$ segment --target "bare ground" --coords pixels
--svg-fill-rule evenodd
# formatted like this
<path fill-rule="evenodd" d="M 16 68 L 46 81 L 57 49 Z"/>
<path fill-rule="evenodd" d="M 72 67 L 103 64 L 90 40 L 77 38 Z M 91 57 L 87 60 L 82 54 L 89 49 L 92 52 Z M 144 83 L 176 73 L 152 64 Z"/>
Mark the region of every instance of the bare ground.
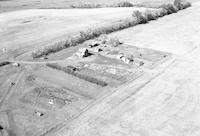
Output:
<path fill-rule="evenodd" d="M 76 34 L 82 30 L 93 27 L 107 25 L 105 24 L 110 24 L 121 19 L 124 19 L 131 16 L 133 10 L 138 10 L 142 11 L 146 8 L 105 8 L 103 9 L 45 9 L 39 9 L 25 10 L 0 14 L 0 43 L 1 41 L 0 49 L 4 48 L 14 50 L 17 54 L 17 49 L 23 53 L 32 49 L 43 46 L 47 46 L 47 45 L 72 35 Z"/>
<path fill-rule="evenodd" d="M 49 0 L 1 0 L 0 3 L 0 13 L 3 12 L 20 10 L 25 9 L 34 9 L 38 8 L 53 9 L 51 8 L 58 9 L 71 8 L 71 5 L 76 5 L 74 6 L 87 4 L 96 5 L 98 4 L 102 6 L 112 5 L 118 3 L 122 1 L 127 1 L 132 3 L 135 4 L 151 5 L 159 5 L 165 3 L 170 3 L 174 1 L 172 0 L 94 0 L 56 0 L 57 1 Z M 199 0 L 186 0 L 192 2 L 198 1 Z"/>
<path fill-rule="evenodd" d="M 199 16 L 200 3 L 196 3 L 193 7 L 179 13 L 165 17 L 157 21 L 144 25 L 118 32 L 112 35 L 117 36 L 129 43 L 138 46 L 151 48 L 161 50 L 165 50 L 174 54 L 173 59 L 148 72 L 148 74 L 132 83 L 130 86 L 123 87 L 111 96 L 98 102 L 95 106 L 80 116 L 73 122 L 52 134 L 53 135 L 65 135 L 76 136 L 81 135 L 94 136 L 92 135 L 106 136 L 115 135 L 120 136 L 124 135 L 153 136 L 176 136 L 185 135 L 196 136 L 200 135 L 199 96 L 199 80 L 199 66 L 200 42 L 198 38 L 200 36 L 199 25 L 200 21 Z"/>
<path fill-rule="evenodd" d="M 10 135 L 40 135 L 41 131 L 45 135 L 64 135 L 75 136 L 82 135 L 87 136 L 100 135 L 102 136 L 109 135 L 132 135 L 155 136 L 187 135 L 198 136 L 199 134 L 200 121 L 198 103 L 199 105 L 199 65 L 200 43 L 198 39 L 200 35 L 199 26 L 200 21 L 199 16 L 200 3 L 195 3 L 193 7 L 187 9 L 176 14 L 170 15 L 144 25 L 139 26 L 111 34 L 110 36 L 116 36 L 127 44 L 172 53 L 172 57 L 165 62 L 161 63 L 150 69 L 141 69 L 145 72 L 143 76 L 137 77 L 135 81 L 121 86 L 115 90 L 108 88 L 101 89 L 95 85 L 90 85 L 84 81 L 54 70 L 50 70 L 44 66 L 45 62 L 36 62 L 14 61 L 19 63 L 23 66 L 14 68 L 16 69 L 25 68 L 23 73 L 18 72 L 16 76 L 5 78 L 4 69 L 11 76 L 13 66 L 9 67 L 1 68 L 1 73 L 4 77 L 0 78 L 4 83 L 2 89 L 6 97 L 2 102 L 0 121 Z M 7 47 L 14 48 L 30 46 L 31 47 L 39 46 L 48 42 L 48 37 L 37 38 L 40 33 L 33 31 L 36 29 L 41 29 L 46 26 L 38 27 L 46 21 L 40 23 L 37 19 L 39 12 L 45 10 L 30 10 L 33 16 L 27 20 L 28 12 L 26 15 L 24 11 L 5 13 L 6 17 L 2 15 L 5 22 L 9 22 L 9 14 L 11 18 L 10 23 L 8 26 L 9 34 L 4 33 L 8 30 L 3 30 L 2 33 L 4 38 L 2 47 Z M 70 94 L 75 97 L 79 97 L 79 100 L 67 106 L 62 109 L 49 104 L 48 95 L 37 96 L 31 95 L 22 102 L 22 95 L 24 99 L 36 86 L 42 87 L 45 86 L 53 86 L 53 88 L 60 87 Z M 47 27 L 46 29 L 49 37 L 56 39 L 55 33 L 50 36 L 52 32 L 57 31 L 58 37 L 63 34 L 59 28 L 51 28 L 52 31 L 48 31 L 50 27 L 54 24 L 55 18 L 65 10 L 55 11 L 54 14 L 49 13 L 49 9 L 47 13 L 41 12 L 42 16 L 47 16 L 47 18 L 53 18 L 54 22 L 46 22 Z M 29 41 L 28 37 L 24 37 L 18 36 L 21 40 L 14 38 L 17 34 L 10 37 L 8 36 L 13 34 L 12 27 L 28 31 L 22 32 L 22 36 L 24 36 L 32 30 L 31 34 L 27 36 L 33 39 Z M 124 15 L 129 15 L 129 8 L 125 9 L 121 8 L 118 14 L 108 9 L 108 11 L 113 14 L 111 18 L 114 19 L 119 14 Z M 96 17 L 100 10 L 95 9 L 96 12 L 90 14 L 86 9 L 86 15 L 83 19 L 87 18 L 89 23 L 93 22 L 89 20 L 91 16 Z M 44 118 L 37 115 L 34 110 L 44 112 Z M 63 13 L 60 18 L 70 17 L 70 14 Z M 27 39 L 27 44 L 21 43 L 14 47 L 15 42 L 26 42 Z M 107 92 L 105 96 L 96 98 L 99 94 Z M 33 77 L 27 81 L 27 76 L 36 75 L 36 79 Z M 107 11 L 102 11 L 98 16 L 106 15 Z M 29 21 L 36 16 L 37 23 Z M 14 87 L 9 89 L 13 80 L 15 83 Z M 62 105 L 61 101 L 56 101 L 55 105 Z M 78 18 L 74 18 L 75 21 L 70 24 L 77 23 Z M 13 39 L 17 41 L 8 41 L 8 39 Z M 7 119 L 2 115 L 6 113 Z M 16 13 L 20 18 L 15 18 Z M 31 23 L 35 28 L 31 29 Z M 19 12 L 24 13 L 21 17 Z M 76 14 L 80 15 L 80 10 Z M 25 17 L 25 20 L 21 20 L 21 18 Z M 71 117 L 76 113 L 77 116 Z M 65 25 L 62 23 L 57 20 L 60 24 Z M 103 18 L 99 18 L 98 22 Z M 49 63 L 59 62 L 53 61 Z M 6 40 L 7 35 L 9 38 Z M 14 15 L 14 21 L 12 20 Z M 85 94 L 91 94 L 86 96 Z"/>

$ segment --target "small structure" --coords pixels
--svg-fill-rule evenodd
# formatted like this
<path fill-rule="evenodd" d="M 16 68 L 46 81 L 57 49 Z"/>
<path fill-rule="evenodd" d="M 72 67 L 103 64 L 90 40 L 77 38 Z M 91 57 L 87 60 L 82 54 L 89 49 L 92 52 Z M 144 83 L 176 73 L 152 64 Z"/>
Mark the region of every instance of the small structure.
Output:
<path fill-rule="evenodd" d="M 89 50 L 89 51 L 97 53 L 102 51 L 104 50 L 98 47 L 90 49 Z"/>
<path fill-rule="evenodd" d="M 124 62 L 127 64 L 131 64 L 129 63 L 132 62 L 131 60 L 126 58 Z"/>
<path fill-rule="evenodd" d="M 88 46 L 91 48 L 95 47 L 100 45 L 99 42 L 95 41 L 93 42 Z"/>
<path fill-rule="evenodd" d="M 2 51 L 5 52 L 7 51 L 6 48 L 2 48 Z"/>
<path fill-rule="evenodd" d="M 15 86 L 15 82 L 11 82 L 12 87 L 14 84 Z"/>
<path fill-rule="evenodd" d="M 118 59 L 121 59 L 125 56 L 121 53 L 115 57 Z"/>
<path fill-rule="evenodd" d="M 67 98 L 64 102 L 66 103 L 64 104 L 71 104 L 72 102 L 72 100 L 68 99 Z"/>
<path fill-rule="evenodd" d="M 80 70 L 76 67 L 70 65 L 66 67 L 73 71 L 78 71 Z"/>
<path fill-rule="evenodd" d="M 49 100 L 49 104 L 53 105 L 54 103 L 54 101 L 51 97 Z"/>
<path fill-rule="evenodd" d="M 89 50 L 86 48 L 81 48 L 77 51 L 79 52 L 76 52 L 76 55 L 80 57 L 87 57 L 93 54 L 89 53 Z"/>
<path fill-rule="evenodd" d="M 139 61 L 134 61 L 134 65 L 139 66 L 145 65 L 144 64 L 144 62 L 137 60 Z"/>
<path fill-rule="evenodd" d="M 21 65 L 18 63 L 14 62 L 12 65 L 16 67 L 19 67 Z"/>
<path fill-rule="evenodd" d="M 82 67 L 88 67 L 90 65 L 86 64 Z"/>
<path fill-rule="evenodd" d="M 45 114 L 41 113 L 43 112 L 35 111 L 35 114 L 38 116 L 43 116 Z"/>
<path fill-rule="evenodd" d="M 126 59 L 123 55 L 120 59 L 124 62 L 126 61 Z"/>
<path fill-rule="evenodd" d="M 129 64 L 134 62 L 133 56 L 125 57 L 123 53 L 119 53 L 121 54 L 117 55 L 117 59 L 119 59 L 123 61 L 124 63 Z"/>
<path fill-rule="evenodd" d="M 48 58 L 46 55 L 42 57 L 43 60 L 47 60 Z"/>

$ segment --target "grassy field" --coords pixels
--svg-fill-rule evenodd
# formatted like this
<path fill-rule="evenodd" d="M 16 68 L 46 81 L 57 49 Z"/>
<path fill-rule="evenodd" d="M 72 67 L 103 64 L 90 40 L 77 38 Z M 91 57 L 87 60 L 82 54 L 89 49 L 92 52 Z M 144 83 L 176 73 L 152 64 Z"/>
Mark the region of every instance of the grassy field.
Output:
<path fill-rule="evenodd" d="M 84 9 L 33 9 L 11 12 L 5 12 L 0 15 L 0 39 L 2 51 L 4 47 L 8 50 L 12 50 L 14 54 L 13 57 L 16 57 L 30 51 L 35 51 L 36 48 L 41 47 L 48 47 L 44 49 L 41 49 L 41 53 L 35 55 L 39 57 L 39 56 L 47 54 L 58 51 L 66 47 L 66 40 L 71 38 L 67 37 L 75 37 L 79 36 L 80 31 L 85 32 L 87 39 L 85 36 L 81 37 L 81 41 L 87 40 L 99 35 L 103 33 L 108 33 L 126 28 L 135 25 L 141 21 L 134 21 L 127 19 L 132 16 L 133 11 L 138 10 L 136 11 L 144 12 L 147 8 L 128 7 L 130 8 L 106 8 Z M 5 4 L 6 2 L 11 4 L 18 5 L 13 1 L 1 1 L 1 6 L 3 7 L 3 3 Z M 166 3 L 166 0 L 153 1 L 154 3 L 161 4 Z M 85 30 L 90 30 L 91 34 L 87 35 L 88 32 Z M 59 1 L 53 4 L 55 5 L 59 5 Z M 142 3 L 145 5 L 145 1 L 139 1 Z M 45 8 L 49 8 L 47 3 Z M 9 10 L 9 5 L 5 8 Z M 94 4 L 99 3 L 96 0 Z M 153 2 L 147 2 L 149 5 Z M 94 31 L 98 32 L 93 35 Z M 48 50 L 52 48 L 52 52 Z M 16 9 L 13 6 L 12 10 Z M 32 8 L 38 8 L 36 7 L 29 7 Z M 134 2 L 138 4 L 140 2 Z M 40 7 L 42 4 L 40 2 Z M 151 20 L 150 18 L 146 20 Z M 75 44 L 82 43 L 79 42 Z M 42 52 L 47 49 L 47 51 Z M 9 57 L 12 55 L 8 55 Z"/>
<path fill-rule="evenodd" d="M 200 5 L 196 4 L 186 10 L 176 13 L 178 9 L 173 14 L 148 23 L 113 33 L 106 38 L 117 37 L 123 44 L 116 46 L 107 44 L 99 45 L 103 51 L 94 54 L 88 57 L 82 57 L 77 55 L 78 48 L 72 47 L 68 50 L 64 49 L 60 52 L 53 53 L 48 56 L 34 59 L 31 61 L 24 61 L 20 59 L 27 60 L 29 51 L 48 45 L 60 40 L 65 41 L 67 37 L 79 34 L 87 40 L 94 35 L 101 34 L 94 31 L 84 31 L 91 27 L 102 29 L 94 29 L 106 34 L 132 26 L 133 26 L 128 17 L 132 17 L 140 23 L 140 16 L 132 13 L 144 13 L 143 19 L 152 20 L 152 18 L 161 16 L 158 14 L 149 14 L 152 9 L 148 8 L 108 8 L 88 9 L 30 9 L 28 8 L 66 8 L 73 4 L 82 4 L 77 0 L 59 0 L 55 2 L 50 0 L 37 1 L 13 0 L 0 0 L 0 11 L 7 11 L 25 9 L 29 10 L 6 12 L 0 14 L 0 50 L 5 53 L 0 53 L 3 61 L 6 56 L 20 54 L 16 57 L 6 58 L 4 62 L 0 63 L 0 131 L 11 136 L 48 136 L 53 135 L 66 136 L 81 135 L 79 136 L 108 135 L 120 135 L 119 130 L 130 135 L 149 135 L 141 131 L 146 131 L 154 136 L 161 135 L 168 130 L 174 132 L 168 135 L 189 135 L 200 125 L 199 120 L 199 95 L 199 62 L 196 58 L 200 57 L 198 25 L 200 21 L 199 16 Z M 137 5 L 141 3 L 145 5 L 155 4 L 159 5 L 172 0 L 161 0 L 137 0 L 140 2 L 134 1 Z M 83 1 L 83 4 L 112 4 L 120 0 L 97 0 Z M 80 46 L 90 48 L 85 43 Z M 9 59 L 10 65 L 5 65 L 9 62 L 5 61 Z M 194 115 L 194 119 L 187 115 Z M 190 131 L 186 132 L 188 125 Z M 171 8 L 165 12 L 171 11 Z M 48 62 L 51 66 L 46 65 Z M 178 129 L 173 126 L 177 125 Z M 50 60 L 54 57 L 54 61 Z"/>
<path fill-rule="evenodd" d="M 56 0 L 57 1 L 49 0 L 0 0 L 0 13 L 2 12 L 19 10 L 24 9 L 44 8 L 65 8 L 71 8 L 72 4 L 74 6 L 85 5 L 89 4 L 90 5 L 96 5 L 96 6 L 100 5 L 104 7 L 107 6 L 115 4 L 123 1 L 127 1 L 132 3 L 134 4 L 153 5 L 159 5 L 165 3 L 170 3 L 174 1 L 172 0 L 94 0 Z M 192 2 L 199 1 L 197 0 L 188 0 L 186 1 Z"/>

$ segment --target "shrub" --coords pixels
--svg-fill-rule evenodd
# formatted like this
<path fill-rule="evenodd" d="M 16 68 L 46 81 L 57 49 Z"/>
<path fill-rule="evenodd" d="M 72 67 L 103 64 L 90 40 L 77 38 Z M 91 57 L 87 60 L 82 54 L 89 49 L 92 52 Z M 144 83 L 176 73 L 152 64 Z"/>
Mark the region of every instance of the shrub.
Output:
<path fill-rule="evenodd" d="M 107 41 L 108 37 L 104 34 L 102 35 L 101 35 L 97 38 L 94 40 L 101 42 L 103 44 L 105 44 Z"/>
<path fill-rule="evenodd" d="M 108 38 L 107 43 L 108 44 L 112 46 L 112 47 L 116 47 L 121 44 L 122 44 L 122 41 L 121 43 L 117 37 L 112 37 L 114 38 Z"/>
<path fill-rule="evenodd" d="M 147 21 L 148 19 L 148 21 L 157 19 L 157 16 L 149 10 L 146 10 L 144 14 L 144 15 L 146 19 Z"/>
<path fill-rule="evenodd" d="M 86 29 L 85 31 L 81 31 L 78 35 L 72 37 L 68 37 L 65 39 L 48 46 L 44 47 L 43 47 L 32 52 L 32 57 L 35 58 L 41 57 L 41 56 L 56 52 L 68 47 L 73 46 L 75 46 L 82 43 L 87 40 L 92 39 L 99 36 L 103 34 L 108 34 L 112 32 L 127 28 L 138 24 L 142 24 L 146 23 L 151 20 L 155 20 L 156 18 L 161 17 L 165 15 L 174 13 L 178 11 L 179 10 L 175 5 L 171 4 L 165 4 L 160 6 L 159 5 L 158 9 L 155 9 L 155 12 L 153 12 L 149 10 L 147 11 L 143 14 L 139 11 L 133 11 L 132 16 L 129 18 L 127 18 L 106 26 L 102 26 L 94 29 Z M 186 1 L 184 4 L 183 2 L 183 9 L 188 7 L 192 5 Z M 178 3 L 177 1 L 176 6 Z"/>
<path fill-rule="evenodd" d="M 75 71 L 73 66 L 71 66 L 63 67 L 57 64 L 47 64 L 45 65 L 54 69 L 60 70 L 66 73 L 74 76 L 87 81 L 92 83 L 105 87 L 103 86 L 107 86 L 107 83 L 94 77 L 93 77 L 86 75 L 83 74 L 76 70 L 77 71 Z"/>
<path fill-rule="evenodd" d="M 31 82 L 32 82 L 37 78 L 33 75 L 29 75 L 26 77 L 26 81 Z"/>
<path fill-rule="evenodd" d="M 133 11 L 132 16 L 137 19 L 137 23 L 141 24 L 142 23 L 143 24 L 148 22 L 147 18 L 145 18 L 145 17 L 141 12 L 137 11 Z"/>
<path fill-rule="evenodd" d="M 168 14 L 168 11 L 166 9 L 162 8 L 160 8 L 159 17 L 162 17 Z"/>
<path fill-rule="evenodd" d="M 191 3 L 189 2 L 185 2 L 183 5 L 183 9 L 185 9 L 191 6 Z"/>
<path fill-rule="evenodd" d="M 180 10 L 184 9 L 183 8 L 182 0 L 174 0 L 174 5 Z"/>
<path fill-rule="evenodd" d="M 187 8 L 191 6 L 191 3 L 189 2 L 185 2 L 181 0 L 174 0 L 174 5 L 180 10 Z"/>
<path fill-rule="evenodd" d="M 53 44 L 36 50 L 32 52 L 32 57 L 35 58 L 41 57 L 41 56 L 56 52 L 68 47 L 73 46 L 75 46 L 82 43 L 87 40 L 92 39 L 101 35 L 102 34 L 108 34 L 115 31 L 119 30 L 124 29 L 137 24 L 137 20 L 131 18 L 129 19 L 122 20 L 119 22 L 114 23 L 116 24 L 111 24 L 107 26 L 100 27 L 93 29 L 86 29 L 85 31 L 81 31 L 78 35 L 71 37 L 67 37 L 67 39 L 59 42 L 57 42 Z"/>
<path fill-rule="evenodd" d="M 175 13 L 179 10 L 178 9 L 175 5 L 171 4 L 163 4 L 165 5 L 161 5 L 160 8 L 162 8 L 166 10 L 168 15 L 169 14 Z"/>
<path fill-rule="evenodd" d="M 103 6 L 99 4 L 80 4 L 78 5 L 72 5 L 69 7 L 74 8 L 101 8 Z"/>
<path fill-rule="evenodd" d="M 0 67 L 10 64 L 10 62 L 8 61 L 4 61 L 0 62 Z"/>
<path fill-rule="evenodd" d="M 132 3 L 125 1 L 121 2 L 120 2 L 115 6 L 120 7 L 133 7 L 134 5 Z"/>

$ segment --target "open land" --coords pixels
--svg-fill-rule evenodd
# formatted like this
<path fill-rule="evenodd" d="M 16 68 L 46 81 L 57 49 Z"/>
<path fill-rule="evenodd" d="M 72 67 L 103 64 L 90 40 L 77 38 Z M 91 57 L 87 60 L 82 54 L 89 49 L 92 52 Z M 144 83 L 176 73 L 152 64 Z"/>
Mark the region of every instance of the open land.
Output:
<path fill-rule="evenodd" d="M 200 52 L 200 43 L 199 39 L 200 33 L 200 2 L 194 2 L 191 7 L 174 14 L 169 15 L 150 22 L 146 24 L 142 24 L 87 41 L 82 44 L 64 49 L 60 51 L 37 58 L 32 58 L 30 55 L 33 49 L 48 45 L 49 43 L 61 40 L 69 35 L 74 35 L 86 28 L 100 26 L 109 25 L 116 21 L 130 17 L 133 11 L 138 11 L 143 12 L 147 9 L 152 10 L 151 8 L 138 7 L 124 8 L 68 9 L 33 9 L 0 13 L 0 36 L 1 60 L 7 60 L 0 66 L 0 135 L 7 136 L 83 136 L 106 136 L 115 135 L 120 136 L 124 135 L 143 136 L 176 136 L 187 135 L 196 136 L 200 135 L 199 96 L 199 63 L 198 59 Z M 1 4 L 11 4 L 11 1 L 0 1 Z M 52 4 L 51 1 L 43 1 Z"/>

